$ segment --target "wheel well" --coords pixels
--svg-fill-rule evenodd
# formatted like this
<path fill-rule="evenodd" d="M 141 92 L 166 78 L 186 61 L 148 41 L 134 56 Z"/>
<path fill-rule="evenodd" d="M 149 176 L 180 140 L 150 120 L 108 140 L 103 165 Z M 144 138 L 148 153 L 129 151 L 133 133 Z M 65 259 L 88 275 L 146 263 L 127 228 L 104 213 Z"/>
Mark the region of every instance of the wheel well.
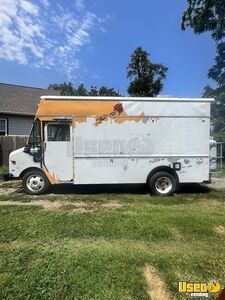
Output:
<path fill-rule="evenodd" d="M 170 167 L 166 166 L 161 166 L 154 168 L 149 174 L 147 177 L 146 183 L 148 183 L 148 182 L 152 176 L 156 173 L 164 171 L 169 173 L 174 176 L 178 183 L 179 183 L 179 178 L 175 170 Z"/>
<path fill-rule="evenodd" d="M 43 172 L 40 168 L 33 167 L 29 167 L 31 168 L 28 168 L 22 171 L 20 175 L 19 176 L 19 177 L 21 180 L 23 176 L 28 172 L 32 171 L 36 171 Z"/>

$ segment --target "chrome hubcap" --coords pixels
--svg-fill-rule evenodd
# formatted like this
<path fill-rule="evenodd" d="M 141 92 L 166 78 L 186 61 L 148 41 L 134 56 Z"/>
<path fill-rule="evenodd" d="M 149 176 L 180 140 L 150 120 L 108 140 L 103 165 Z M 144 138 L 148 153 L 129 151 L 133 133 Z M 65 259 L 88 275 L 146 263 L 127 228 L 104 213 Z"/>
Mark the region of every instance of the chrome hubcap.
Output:
<path fill-rule="evenodd" d="M 41 190 L 44 186 L 44 179 L 39 175 L 30 175 L 32 176 L 28 177 L 27 181 L 27 185 L 28 189 L 32 191 L 32 192 L 36 192 Z"/>
<path fill-rule="evenodd" d="M 171 179 L 168 177 L 160 177 L 156 180 L 155 185 L 155 187 L 158 192 L 162 194 L 165 194 L 171 191 L 173 186 L 172 183 Z"/>

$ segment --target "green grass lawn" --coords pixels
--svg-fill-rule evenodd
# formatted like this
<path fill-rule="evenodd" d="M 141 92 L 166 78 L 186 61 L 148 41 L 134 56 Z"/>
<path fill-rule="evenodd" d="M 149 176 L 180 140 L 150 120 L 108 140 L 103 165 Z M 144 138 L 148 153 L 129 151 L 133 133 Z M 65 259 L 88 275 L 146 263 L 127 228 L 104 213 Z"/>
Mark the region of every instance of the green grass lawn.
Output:
<path fill-rule="evenodd" d="M 8 168 L 4 166 L 0 166 L 0 181 L 3 180 L 3 175 L 7 174 L 8 172 Z"/>
<path fill-rule="evenodd" d="M 144 277 L 144 269 L 147 265 L 155 268 L 174 299 L 181 299 L 177 292 L 177 280 L 203 281 L 218 280 L 225 286 L 225 191 L 213 191 L 207 192 L 203 190 L 195 194 L 181 194 L 166 198 L 160 197 L 152 197 L 142 193 L 87 194 L 47 195 L 35 197 L 28 196 L 21 193 L 9 195 L 0 196 L 0 202 L 14 201 L 16 205 L 0 205 L 0 299 L 107 299 L 149 299 L 147 292 L 147 284 Z M 16 206 L 22 201 L 28 203 L 32 201 L 40 202 L 44 206 Z"/>

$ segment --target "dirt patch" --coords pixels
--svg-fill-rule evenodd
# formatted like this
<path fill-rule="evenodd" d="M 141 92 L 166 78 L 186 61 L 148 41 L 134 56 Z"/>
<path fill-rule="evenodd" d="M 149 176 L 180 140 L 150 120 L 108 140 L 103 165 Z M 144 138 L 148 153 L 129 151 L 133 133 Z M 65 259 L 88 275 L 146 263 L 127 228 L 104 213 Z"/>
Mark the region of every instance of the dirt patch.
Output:
<path fill-rule="evenodd" d="M 213 231 L 219 234 L 225 234 L 225 227 L 221 225 L 217 226 L 214 226 Z"/>
<path fill-rule="evenodd" d="M 6 242 L 4 243 L 0 243 L 0 249 L 5 249 L 11 247 L 9 248 L 14 247 L 20 246 L 22 242 L 18 240 L 14 240 L 12 241 Z"/>
<path fill-rule="evenodd" d="M 53 202 L 41 200 L 37 201 L 26 202 L 8 201 L 2 201 L 0 202 L 0 206 L 13 206 L 11 205 L 18 206 L 40 206 L 46 209 L 58 208 L 62 206 L 63 205 L 59 202 Z"/>
<path fill-rule="evenodd" d="M 156 269 L 154 267 L 150 266 L 146 266 L 144 269 L 144 276 L 147 283 L 148 289 L 148 291 L 147 289 L 148 294 L 152 300 L 171 300 L 173 299 L 167 290 L 165 283 L 162 280 L 157 273 Z"/>
<path fill-rule="evenodd" d="M 171 230 L 171 233 L 175 239 L 175 240 L 180 241 L 184 239 L 183 235 L 181 233 L 178 229 L 173 227 Z"/>
<path fill-rule="evenodd" d="M 225 178 L 212 178 L 212 182 L 209 184 L 207 185 L 211 188 L 216 189 L 225 189 Z"/>
<path fill-rule="evenodd" d="M 6 182 L 0 183 L 0 195 L 5 195 L 13 193 L 18 191 L 22 189 L 21 181 L 9 181 L 11 182 Z"/>
<path fill-rule="evenodd" d="M 84 202 L 80 201 L 81 202 L 69 202 L 71 206 L 72 205 L 75 206 L 77 208 L 87 208 L 88 206 L 88 204 Z M 91 203 L 94 204 L 95 204 L 95 202 Z"/>
<path fill-rule="evenodd" d="M 0 205 L 2 206 L 6 205 L 7 206 L 15 205 L 20 206 L 40 206 L 47 210 L 56 209 L 60 208 L 64 206 L 75 206 L 78 208 L 84 207 L 84 204 L 79 202 L 77 203 L 58 201 L 50 202 L 52 201 L 42 200 L 36 200 L 34 201 L 27 202 L 9 201 L 0 201 Z"/>
<path fill-rule="evenodd" d="M 120 203 L 116 202 L 107 202 L 109 203 L 102 204 L 101 207 L 108 210 L 112 210 L 121 208 L 122 206 Z"/>
<path fill-rule="evenodd" d="M 47 210 L 56 210 L 61 208 L 70 207 L 72 208 L 71 211 L 76 212 L 84 213 L 93 212 L 100 208 L 107 209 L 105 210 L 110 210 L 117 209 L 122 207 L 122 205 L 118 203 L 111 203 L 111 202 L 100 205 L 94 202 L 89 204 L 81 201 L 81 202 L 58 201 L 39 200 L 36 200 L 28 202 L 10 201 L 0 201 L 0 206 L 39 206 Z"/>
<path fill-rule="evenodd" d="M 92 209 L 78 208 L 74 209 L 73 208 L 72 212 L 77 213 L 92 213 L 96 210 Z"/>

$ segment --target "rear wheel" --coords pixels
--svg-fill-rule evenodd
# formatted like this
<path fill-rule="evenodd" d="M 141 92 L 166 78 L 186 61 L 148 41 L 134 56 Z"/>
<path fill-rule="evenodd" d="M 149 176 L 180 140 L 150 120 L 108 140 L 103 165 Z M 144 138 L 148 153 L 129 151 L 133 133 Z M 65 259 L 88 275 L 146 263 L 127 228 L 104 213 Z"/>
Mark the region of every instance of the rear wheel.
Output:
<path fill-rule="evenodd" d="M 156 195 L 167 196 L 172 194 L 177 188 L 177 181 L 175 177 L 171 174 L 167 172 L 162 171 L 162 172 L 155 173 L 150 179 L 149 182 L 149 186 L 153 194 Z"/>
<path fill-rule="evenodd" d="M 47 178 L 43 172 L 36 170 L 32 171 L 30 171 L 23 176 L 22 181 L 23 188 L 24 190 L 27 194 L 36 195 L 42 194 L 46 192 L 50 186 L 49 180 Z"/>

